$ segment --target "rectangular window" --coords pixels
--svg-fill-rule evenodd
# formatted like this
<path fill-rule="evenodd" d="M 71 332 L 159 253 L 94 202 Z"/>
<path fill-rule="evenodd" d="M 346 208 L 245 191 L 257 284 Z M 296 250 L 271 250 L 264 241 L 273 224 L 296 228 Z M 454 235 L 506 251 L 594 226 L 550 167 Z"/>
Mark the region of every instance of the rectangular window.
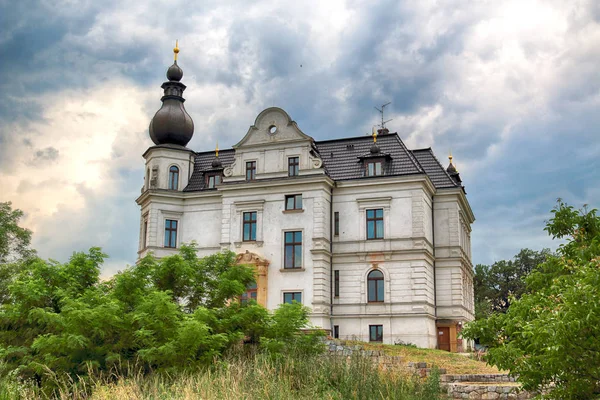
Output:
<path fill-rule="evenodd" d="M 340 287 L 340 277 L 339 270 L 335 270 L 334 273 L 334 295 L 335 297 L 339 297 Z"/>
<path fill-rule="evenodd" d="M 381 325 L 369 325 L 369 341 L 372 342 L 382 342 L 383 340 L 383 326 Z"/>
<path fill-rule="evenodd" d="M 291 157 L 289 158 L 288 159 L 288 175 L 291 176 L 298 176 L 299 174 L 299 157 Z"/>
<path fill-rule="evenodd" d="M 143 226 L 143 248 L 146 248 L 147 246 L 147 238 L 148 222 L 149 221 L 145 220 Z"/>
<path fill-rule="evenodd" d="M 285 198 L 285 210 L 298 210 L 302 209 L 302 196 L 303 195 L 300 194 L 296 195 L 286 195 Z"/>
<path fill-rule="evenodd" d="M 165 232 L 164 247 L 171 248 L 176 248 L 177 242 L 177 230 L 178 220 L 168 220 L 168 218 L 165 222 Z"/>
<path fill-rule="evenodd" d="M 208 175 L 207 178 L 207 187 L 210 189 L 212 189 L 216 187 L 221 181 L 221 176 L 219 175 Z"/>
<path fill-rule="evenodd" d="M 250 162 L 246 162 L 246 180 L 249 181 L 255 180 L 256 176 L 256 161 L 248 161 Z"/>
<path fill-rule="evenodd" d="M 339 339 L 339 325 L 334 325 L 333 334 L 334 339 Z"/>
<path fill-rule="evenodd" d="M 296 232 L 285 232 L 284 235 L 285 239 L 284 264 L 284 269 L 298 268 L 302 268 L 302 232 L 298 231 Z"/>
<path fill-rule="evenodd" d="M 302 303 L 302 293 L 300 292 L 286 292 L 284 293 L 283 294 L 283 302 L 287 304 L 292 304 L 293 300 L 299 303 Z"/>
<path fill-rule="evenodd" d="M 382 162 L 380 161 L 370 161 L 368 162 L 367 163 L 367 176 L 378 176 L 383 175 Z"/>
<path fill-rule="evenodd" d="M 384 237 L 383 222 L 383 209 L 373 209 L 371 210 L 366 210 L 366 214 L 367 232 L 367 239 L 381 239 Z"/>
<path fill-rule="evenodd" d="M 339 236 L 339 221 L 340 223 L 339 216 L 339 212 L 334 212 L 334 234 L 335 236 Z"/>
<path fill-rule="evenodd" d="M 257 216 L 257 212 L 243 212 L 243 241 L 256 241 L 256 230 Z"/>

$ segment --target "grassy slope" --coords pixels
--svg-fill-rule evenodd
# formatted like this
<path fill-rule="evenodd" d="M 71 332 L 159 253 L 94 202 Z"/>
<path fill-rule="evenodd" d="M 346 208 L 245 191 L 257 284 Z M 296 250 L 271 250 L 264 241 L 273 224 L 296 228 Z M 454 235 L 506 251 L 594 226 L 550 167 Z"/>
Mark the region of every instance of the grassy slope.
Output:
<path fill-rule="evenodd" d="M 431 365 L 446 369 L 448 374 L 494 374 L 503 373 L 494 366 L 490 366 L 484 362 L 474 360 L 459 354 L 440 350 L 416 348 L 405 346 L 378 344 L 358 342 L 347 342 L 350 344 L 362 345 L 366 350 L 384 350 L 386 355 L 395 356 L 402 356 L 404 362 L 426 362 Z"/>

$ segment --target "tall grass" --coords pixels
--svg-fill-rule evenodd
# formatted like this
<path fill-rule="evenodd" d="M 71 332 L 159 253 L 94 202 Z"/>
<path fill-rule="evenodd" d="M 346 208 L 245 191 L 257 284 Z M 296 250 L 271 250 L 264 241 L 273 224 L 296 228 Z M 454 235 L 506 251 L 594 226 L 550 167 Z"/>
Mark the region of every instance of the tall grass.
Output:
<path fill-rule="evenodd" d="M 84 382 L 56 377 L 58 390 L 51 396 L 63 399 L 235 399 L 387 399 L 429 400 L 442 398 L 438 377 L 434 375 L 424 380 L 406 372 L 394 371 L 381 371 L 366 358 L 357 356 L 349 360 L 326 356 L 300 356 L 275 358 L 262 354 L 254 354 L 249 356 L 231 356 L 202 371 L 153 374 L 149 375 L 133 374 L 128 377 L 116 376 L 97 376 Z M 27 399 L 50 398 L 33 386 L 4 379 L 0 384 L 0 399 Z"/>

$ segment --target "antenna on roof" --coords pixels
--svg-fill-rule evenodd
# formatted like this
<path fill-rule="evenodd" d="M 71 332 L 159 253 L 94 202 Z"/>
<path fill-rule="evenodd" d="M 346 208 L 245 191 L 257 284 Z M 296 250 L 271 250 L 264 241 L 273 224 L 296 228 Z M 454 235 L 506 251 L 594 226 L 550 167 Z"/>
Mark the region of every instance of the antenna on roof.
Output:
<path fill-rule="evenodd" d="M 381 115 L 381 124 L 377 125 L 382 129 L 385 129 L 385 124 L 388 122 L 392 121 L 394 119 L 384 120 L 384 111 L 385 107 L 392 103 L 390 102 L 387 103 L 381 106 L 381 109 L 374 107 Z"/>

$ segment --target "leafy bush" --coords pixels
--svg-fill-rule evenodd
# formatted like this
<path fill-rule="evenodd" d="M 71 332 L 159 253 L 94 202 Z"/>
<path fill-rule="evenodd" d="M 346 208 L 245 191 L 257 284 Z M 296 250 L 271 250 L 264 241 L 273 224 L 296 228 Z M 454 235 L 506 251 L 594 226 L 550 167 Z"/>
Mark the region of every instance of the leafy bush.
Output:
<path fill-rule="evenodd" d="M 8 285 L 8 298 L 0 307 L 0 373 L 35 382 L 48 391 L 56 390 L 56 379 L 49 379 L 49 370 L 60 376 L 65 374 L 72 379 L 109 372 L 121 376 L 128 376 L 132 371 L 143 374 L 153 371 L 173 372 L 197 369 L 211 364 L 227 350 L 244 339 L 257 344 L 271 353 L 285 352 L 294 347 L 308 353 L 319 348 L 318 334 L 300 334 L 300 329 L 308 326 L 308 310 L 299 304 L 285 305 L 272 314 L 254 302 L 240 304 L 235 300 L 255 278 L 252 268 L 235 264 L 235 255 L 229 251 L 202 258 L 196 256 L 197 247 L 183 245 L 179 254 L 159 259 L 149 256 L 105 282 L 99 281 L 100 267 L 106 256 L 98 247 L 86 253 L 75 253 L 66 264 L 34 258 L 23 259 L 14 278 Z"/>

